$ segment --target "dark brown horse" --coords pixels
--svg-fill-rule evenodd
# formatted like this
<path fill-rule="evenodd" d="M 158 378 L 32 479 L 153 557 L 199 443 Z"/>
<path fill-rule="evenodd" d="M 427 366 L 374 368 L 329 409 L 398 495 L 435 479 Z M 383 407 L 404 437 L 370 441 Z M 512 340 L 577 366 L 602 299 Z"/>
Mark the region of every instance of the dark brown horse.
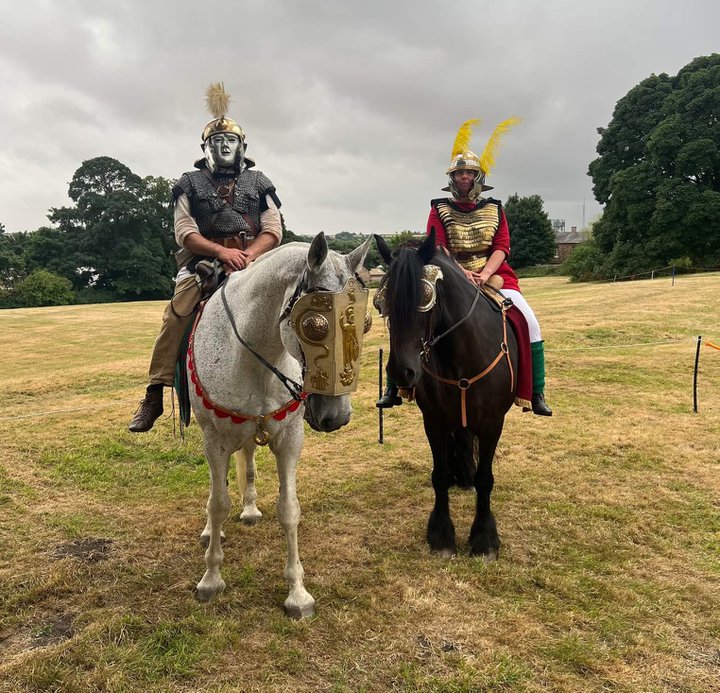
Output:
<path fill-rule="evenodd" d="M 435 247 L 434 231 L 419 248 L 401 247 L 393 253 L 381 237 L 375 236 L 379 251 L 389 267 L 384 299 L 384 312 L 389 318 L 390 348 L 388 375 L 402 388 L 414 388 L 417 402 L 422 412 L 425 430 L 433 455 L 432 481 L 435 493 L 435 504 L 428 521 L 427 539 L 431 549 L 449 557 L 456 553 L 455 529 L 450 516 L 448 490 L 454 483 L 462 487 L 474 486 L 477 494 L 476 511 L 469 538 L 471 554 L 490 560 L 497 558 L 500 543 L 490 504 L 493 483 L 492 462 L 503 427 L 505 414 L 513 403 L 516 389 L 517 344 L 512 330 L 505 324 L 502 309 L 470 283 L 454 261 Z M 435 302 L 432 308 L 432 283 L 433 265 L 440 268 L 442 275 L 434 284 Z"/>

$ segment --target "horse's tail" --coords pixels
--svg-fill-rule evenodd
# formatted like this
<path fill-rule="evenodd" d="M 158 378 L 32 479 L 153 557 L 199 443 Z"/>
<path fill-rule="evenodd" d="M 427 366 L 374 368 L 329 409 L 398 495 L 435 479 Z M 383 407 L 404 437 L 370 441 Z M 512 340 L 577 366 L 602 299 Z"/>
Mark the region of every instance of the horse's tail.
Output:
<path fill-rule="evenodd" d="M 237 482 L 240 494 L 240 504 L 244 504 L 244 498 L 247 486 L 247 459 L 244 451 L 241 449 L 235 452 Z"/>
<path fill-rule="evenodd" d="M 477 466 L 475 447 L 475 433 L 466 427 L 456 431 L 448 437 L 447 461 L 451 479 L 451 483 L 461 488 L 472 488 L 474 484 L 474 476 Z"/>

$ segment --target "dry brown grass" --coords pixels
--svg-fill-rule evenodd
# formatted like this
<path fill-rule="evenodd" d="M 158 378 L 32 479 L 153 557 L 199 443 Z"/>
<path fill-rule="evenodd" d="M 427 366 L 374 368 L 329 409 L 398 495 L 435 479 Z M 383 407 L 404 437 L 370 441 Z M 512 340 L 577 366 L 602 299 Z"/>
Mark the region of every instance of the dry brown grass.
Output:
<path fill-rule="evenodd" d="M 308 434 L 298 481 L 303 514 L 299 540 L 308 588 L 317 599 L 318 617 L 298 624 L 282 615 L 284 541 L 275 517 L 276 475 L 267 451 L 259 455 L 259 504 L 266 518 L 257 528 L 243 528 L 234 513 L 226 527 L 225 595 L 208 607 L 194 602 L 191 590 L 203 571 L 202 550 L 195 540 L 202 526 L 208 479 L 196 425 L 184 443 L 172 436 L 172 420 L 164 419 L 149 435 L 131 436 L 125 428 L 139 398 L 162 304 L 144 303 L 3 311 L 0 315 L 0 346 L 5 356 L 0 434 L 0 686 L 2 691 L 482 691 L 710 691 L 720 689 L 720 512 L 720 352 L 702 347 L 699 414 L 692 414 L 693 336 L 700 333 L 718 342 L 719 275 L 684 276 L 673 289 L 667 281 L 572 286 L 562 278 L 527 279 L 522 284 L 542 323 L 547 342 L 548 398 L 557 413 L 551 420 L 511 411 L 496 462 L 494 507 L 503 544 L 499 562 L 486 566 L 463 551 L 451 562 L 429 555 L 423 538 L 432 498 L 429 454 L 417 408 L 408 404 L 386 415 L 386 445 L 376 444 L 376 349 L 387 341 L 378 319 L 366 346 L 364 375 L 350 426 L 334 435 Z M 459 539 L 469 534 L 474 494 L 453 491 L 451 504 Z"/>

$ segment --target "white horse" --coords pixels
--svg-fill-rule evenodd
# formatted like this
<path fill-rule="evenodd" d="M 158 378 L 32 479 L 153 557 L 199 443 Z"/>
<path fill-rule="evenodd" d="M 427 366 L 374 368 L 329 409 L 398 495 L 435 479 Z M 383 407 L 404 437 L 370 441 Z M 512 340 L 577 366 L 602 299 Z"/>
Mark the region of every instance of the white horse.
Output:
<path fill-rule="evenodd" d="M 191 371 L 206 395 L 204 402 L 191 381 L 190 391 L 192 407 L 204 437 L 204 449 L 211 473 L 206 525 L 200 539 L 206 546 L 206 571 L 197 586 L 196 598 L 205 602 L 217 596 L 225 587 L 220 571 L 223 559 L 221 544 L 222 526 L 232 508 L 227 486 L 229 459 L 238 450 L 238 477 L 243 493 L 242 521 L 252 525 L 262 517 L 256 503 L 254 451 L 266 439 L 276 459 L 280 485 L 277 513 L 287 539 L 286 577 L 290 591 L 285 603 L 286 614 L 296 619 L 314 615 L 314 599 L 303 586 L 304 571 L 299 558 L 297 532 L 301 512 L 296 493 L 296 470 L 304 440 L 303 411 L 277 376 L 240 342 L 238 336 L 289 379 L 302 383 L 301 348 L 290 322 L 288 307 L 294 297 L 313 290 L 341 291 L 363 262 L 372 238 L 346 256 L 330 251 L 322 232 L 309 244 L 291 242 L 261 256 L 248 269 L 231 274 L 224 289 L 225 301 L 219 290 L 209 300 L 193 336 Z M 314 430 L 330 432 L 350 422 L 351 409 L 349 395 L 329 396 L 311 394 L 304 403 L 305 417 Z M 235 412 L 234 419 L 221 410 Z"/>

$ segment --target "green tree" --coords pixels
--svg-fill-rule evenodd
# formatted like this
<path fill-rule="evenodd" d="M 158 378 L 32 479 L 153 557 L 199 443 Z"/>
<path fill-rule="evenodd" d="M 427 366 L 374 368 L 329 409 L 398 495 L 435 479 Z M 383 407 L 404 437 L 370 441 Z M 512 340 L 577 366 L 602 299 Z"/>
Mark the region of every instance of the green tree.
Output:
<path fill-rule="evenodd" d="M 578 244 L 572 251 L 563 265 L 563 272 L 571 277 L 571 281 L 589 281 L 602 278 L 604 257 L 593 238 L 588 241 Z"/>
<path fill-rule="evenodd" d="M 72 256 L 73 278 L 76 288 L 92 286 L 100 290 L 109 291 L 120 298 L 160 298 L 168 296 L 172 290 L 172 279 L 176 270 L 172 256 L 174 245 L 171 214 L 168 205 L 171 183 L 165 179 L 150 177 L 142 179 L 120 162 L 109 157 L 98 157 L 84 162 L 75 173 L 69 187 L 69 195 L 76 206 L 52 209 L 48 217 L 55 225 Z"/>
<path fill-rule="evenodd" d="M 345 254 L 353 250 L 367 240 L 367 235 L 358 233 L 344 232 L 340 232 L 328 239 L 328 244 L 329 248 L 338 252 Z M 364 267 L 369 268 L 376 267 L 380 262 L 380 256 L 373 242 L 369 249 L 364 262 Z"/>
<path fill-rule="evenodd" d="M 393 251 L 401 245 L 406 243 L 412 241 L 415 237 L 412 231 L 408 230 L 404 230 L 395 234 L 388 239 L 388 244 Z"/>
<path fill-rule="evenodd" d="M 548 215 L 543 209 L 543 199 L 538 195 L 533 195 L 526 197 L 520 197 L 515 194 L 510 196 L 504 207 L 510 231 L 511 243 L 511 265 L 518 268 L 547 263 L 553 258 L 555 250 L 555 235 Z"/>
<path fill-rule="evenodd" d="M 27 268 L 26 251 L 28 234 L 23 232 L 15 233 L 7 233 L 4 226 L 0 223 L 0 292 L 7 293 L 23 278 L 27 275 Z"/>
<path fill-rule="evenodd" d="M 597 129 L 601 137 L 596 150 L 600 156 L 588 166 L 596 199 L 606 206 L 603 216 L 594 229 L 594 238 L 604 257 L 602 268 L 604 276 L 635 273 L 666 265 L 674 258 L 687 257 L 695 264 L 715 265 L 720 263 L 720 54 L 694 59 L 673 78 L 665 74 L 649 76 L 617 102 L 609 127 Z"/>
<path fill-rule="evenodd" d="M 10 300 L 15 307 L 30 307 L 60 305 L 65 305 L 73 302 L 74 295 L 71 282 L 67 279 L 44 269 L 40 269 L 33 272 L 19 282 L 11 294 Z"/>

